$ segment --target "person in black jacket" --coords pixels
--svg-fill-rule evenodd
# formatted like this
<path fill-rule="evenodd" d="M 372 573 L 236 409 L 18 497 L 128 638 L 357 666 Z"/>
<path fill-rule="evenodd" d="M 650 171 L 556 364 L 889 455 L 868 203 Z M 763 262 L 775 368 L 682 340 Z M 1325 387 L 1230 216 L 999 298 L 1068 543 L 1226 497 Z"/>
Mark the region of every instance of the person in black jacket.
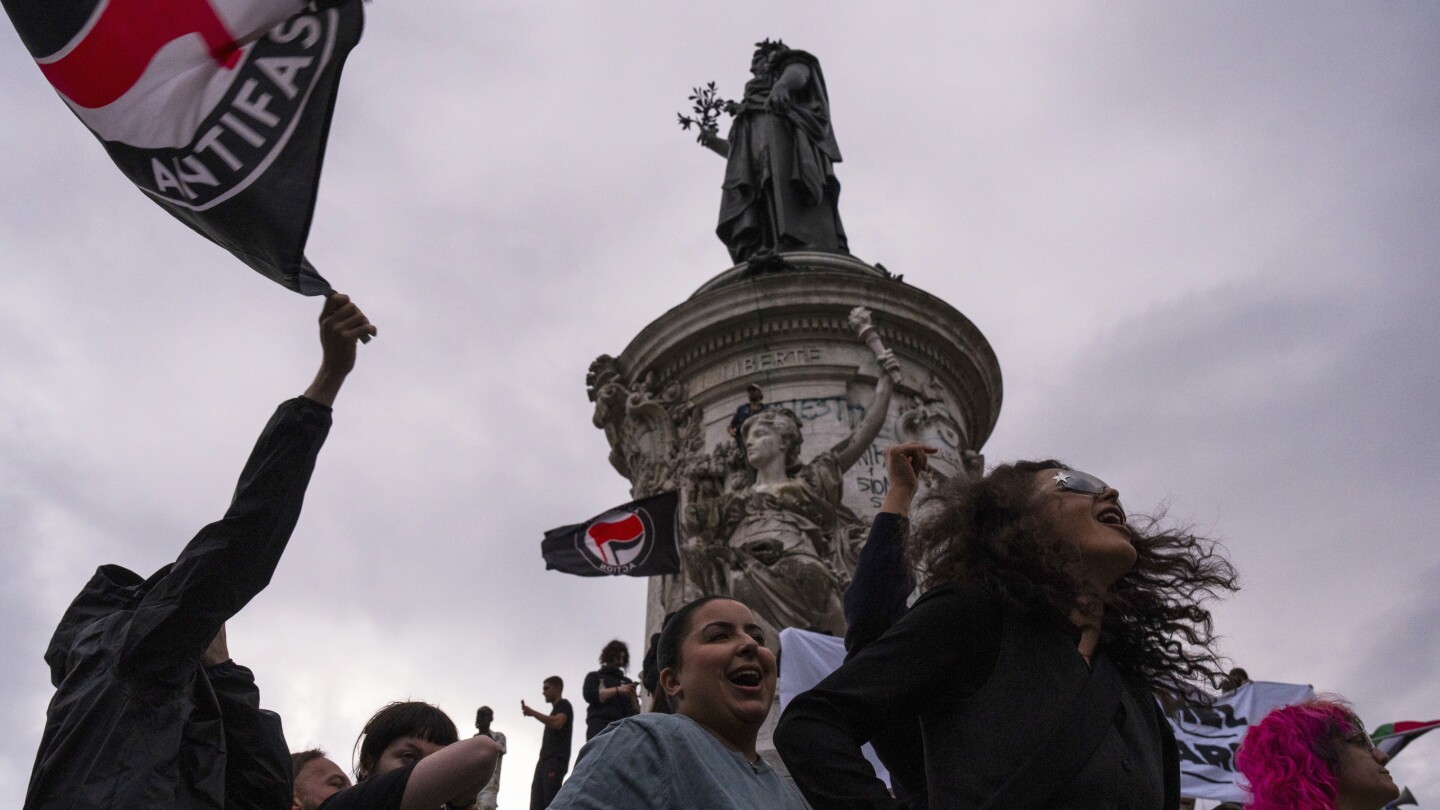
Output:
<path fill-rule="evenodd" d="M 602 649 L 599 657 L 600 669 L 587 674 L 582 686 L 582 695 L 587 702 L 586 741 L 590 740 L 612 722 L 640 713 L 636 683 L 624 674 L 630 663 L 628 647 L 623 641 L 613 640 Z"/>
<path fill-rule="evenodd" d="M 918 489 L 920 474 L 928 467 L 928 457 L 939 449 L 914 442 L 889 447 L 884 454 L 888 481 L 886 493 L 865 545 L 861 549 L 853 576 L 843 598 L 847 629 L 844 641 L 848 661 L 892 627 L 907 611 L 907 602 L 915 588 L 915 579 L 907 560 L 905 539 L 908 531 L 910 509 Z M 869 742 L 889 772 L 892 791 L 910 810 L 926 810 L 926 798 L 922 740 L 918 717 L 896 718 L 878 730 Z"/>
<path fill-rule="evenodd" d="M 954 480 L 938 489 L 908 541 L 910 560 L 923 563 L 925 593 L 896 623 L 856 652 L 838 671 L 789 704 L 774 739 L 796 782 L 816 809 L 857 807 L 1126 808 L 1169 810 L 1178 804 L 1178 759 L 1174 739 L 1155 697 L 1191 698 L 1190 682 L 1223 674 L 1211 649 L 1210 619 L 1200 599 L 1235 586 L 1234 572 L 1209 542 L 1187 533 L 1162 531 L 1154 520 L 1128 522 L 1115 491 L 1096 478 L 1049 460 L 1004 465 L 981 480 Z M 923 785 L 902 784 L 919 795 L 892 798 L 858 751 L 863 742 L 899 734 L 914 747 L 916 724 L 923 733 L 923 749 L 911 748 L 911 756 L 923 757 Z M 869 543 L 892 546 L 905 528 L 898 516 L 881 514 Z M 879 613 L 892 615 L 897 584 L 882 601 Z"/>
<path fill-rule="evenodd" d="M 323 358 L 319 373 L 304 395 L 281 404 L 255 445 L 224 518 L 203 528 L 172 562 L 146 579 L 118 565 L 103 565 L 66 610 L 45 654 L 55 688 L 24 805 L 27 810 L 170 810 L 246 810 L 289 806 L 292 800 L 290 756 L 277 715 L 259 708 L 259 694 L 250 671 L 230 660 L 223 625 L 268 584 L 299 516 L 306 488 L 331 422 L 331 405 L 355 361 L 355 341 L 377 330 L 345 295 L 327 297 L 319 319 Z"/>

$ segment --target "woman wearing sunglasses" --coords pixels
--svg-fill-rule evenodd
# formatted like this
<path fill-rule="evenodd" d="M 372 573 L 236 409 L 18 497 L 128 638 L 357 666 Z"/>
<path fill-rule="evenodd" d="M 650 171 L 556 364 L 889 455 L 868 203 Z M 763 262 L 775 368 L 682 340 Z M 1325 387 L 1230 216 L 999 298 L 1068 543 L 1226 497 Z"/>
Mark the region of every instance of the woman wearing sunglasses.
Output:
<path fill-rule="evenodd" d="M 860 649 L 852 643 L 850 659 L 817 687 L 791 701 L 775 734 L 776 744 L 796 781 L 814 807 L 1150 808 L 1169 810 L 1179 804 L 1176 742 L 1155 698 L 1185 700 L 1197 680 L 1222 676 L 1211 647 L 1210 615 L 1201 600 L 1235 587 L 1235 572 L 1202 537 L 1162 529 L 1154 520 L 1128 520 L 1115 489 L 1093 476 L 1047 459 L 1002 465 L 981 479 L 947 481 L 927 499 L 927 512 L 906 541 L 925 593 L 892 627 Z M 908 444 L 887 453 L 892 489 L 868 543 L 891 543 L 908 528 L 894 513 L 907 514 L 926 449 Z M 863 742 L 900 738 L 915 741 L 911 757 L 923 759 L 923 784 L 907 784 L 905 804 L 892 798 L 859 751 Z"/>
<path fill-rule="evenodd" d="M 1374 746 L 1358 716 L 1341 700 L 1322 698 L 1274 710 L 1249 730 L 1235 760 L 1251 791 L 1250 810 L 1379 810 L 1399 796 L 1400 791 L 1384 766 L 1390 757 Z"/>

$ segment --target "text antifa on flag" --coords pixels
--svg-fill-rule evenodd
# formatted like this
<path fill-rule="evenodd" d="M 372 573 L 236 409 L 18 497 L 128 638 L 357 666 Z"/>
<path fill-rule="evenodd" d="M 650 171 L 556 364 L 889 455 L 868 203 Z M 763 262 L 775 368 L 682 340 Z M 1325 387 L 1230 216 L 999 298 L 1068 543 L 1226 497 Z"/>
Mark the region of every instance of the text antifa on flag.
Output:
<path fill-rule="evenodd" d="M 333 291 L 304 256 L 341 67 L 363 31 L 362 0 L 0 0 L 41 70 L 76 116 L 94 133 L 122 172 L 160 206 L 270 279 L 305 295 L 323 295 Z"/>
<path fill-rule="evenodd" d="M 652 576 L 678 573 L 680 569 L 678 538 L 678 492 L 669 492 L 627 503 L 583 523 L 559 527 L 546 532 L 541 548 L 547 568 L 582 576 L 626 575 L 633 576 Z"/>

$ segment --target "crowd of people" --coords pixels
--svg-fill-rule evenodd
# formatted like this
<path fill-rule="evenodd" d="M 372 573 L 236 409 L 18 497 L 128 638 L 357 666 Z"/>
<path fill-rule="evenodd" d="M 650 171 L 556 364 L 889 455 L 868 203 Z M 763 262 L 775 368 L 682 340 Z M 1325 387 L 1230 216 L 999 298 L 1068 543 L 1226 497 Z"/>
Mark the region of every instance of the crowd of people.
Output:
<path fill-rule="evenodd" d="M 1099 478 L 1052 460 L 1008 463 L 977 479 L 957 478 L 932 488 L 923 517 L 910 526 L 911 509 L 932 447 L 903 443 L 885 452 L 890 485 L 844 599 L 847 660 L 826 679 L 790 701 L 773 734 L 790 779 L 759 755 L 756 740 L 776 701 L 777 646 L 748 605 L 722 595 L 695 599 L 668 616 L 646 655 L 641 681 L 654 698 L 644 713 L 624 642 L 607 643 L 584 683 L 586 741 L 568 778 L 575 713 L 558 675 L 541 684 L 548 712 L 520 704 L 544 729 L 532 785 L 531 810 L 807 808 L 1179 808 L 1178 748 L 1163 708 L 1201 699 L 1197 683 L 1238 685 L 1244 673 L 1221 671 L 1205 600 L 1236 588 L 1236 574 L 1211 541 L 1125 512 L 1117 491 Z M 55 688 L 25 802 L 26 810 L 107 808 L 393 810 L 495 808 L 505 741 L 488 706 L 476 711 L 475 734 L 462 740 L 454 722 L 435 705 L 410 701 L 384 705 L 360 729 L 352 779 L 323 750 L 289 751 L 278 716 L 262 708 L 254 674 L 229 658 L 225 622 L 267 585 L 289 540 L 341 386 L 355 364 L 355 341 L 376 331 L 354 303 L 339 294 L 327 298 L 320 316 L 322 366 L 304 395 L 280 405 L 256 443 L 225 517 L 199 531 L 173 562 L 146 578 L 115 565 L 102 566 L 66 611 L 45 654 Z M 1236 757 L 1256 809 L 1378 810 L 1399 793 L 1355 713 L 1340 699 L 1324 698 L 1275 711 L 1251 729 Z M 860 751 L 870 742 L 892 777 L 883 783 Z M 748 413 L 763 413 L 763 399 L 752 392 Z"/>

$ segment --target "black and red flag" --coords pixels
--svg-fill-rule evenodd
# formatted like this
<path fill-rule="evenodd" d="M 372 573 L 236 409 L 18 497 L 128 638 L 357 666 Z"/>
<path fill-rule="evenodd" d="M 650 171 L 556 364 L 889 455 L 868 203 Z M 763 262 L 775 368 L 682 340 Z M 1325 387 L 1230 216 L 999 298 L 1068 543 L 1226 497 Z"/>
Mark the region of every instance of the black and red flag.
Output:
<path fill-rule="evenodd" d="M 541 548 L 547 568 L 582 576 L 627 575 L 632 576 L 650 576 L 679 573 L 680 569 L 678 518 L 679 492 L 668 492 L 627 503 L 583 523 L 560 527 L 546 532 Z"/>
<path fill-rule="evenodd" d="M 361 35 L 364 16 L 359 0 L 0 0 L 38 66 L 78 118 L 96 135 L 121 171 L 153 200 L 190 227 L 225 248 L 255 270 L 290 289 L 307 295 L 328 294 L 331 288 L 304 256 L 333 105 L 344 60 Z"/>

